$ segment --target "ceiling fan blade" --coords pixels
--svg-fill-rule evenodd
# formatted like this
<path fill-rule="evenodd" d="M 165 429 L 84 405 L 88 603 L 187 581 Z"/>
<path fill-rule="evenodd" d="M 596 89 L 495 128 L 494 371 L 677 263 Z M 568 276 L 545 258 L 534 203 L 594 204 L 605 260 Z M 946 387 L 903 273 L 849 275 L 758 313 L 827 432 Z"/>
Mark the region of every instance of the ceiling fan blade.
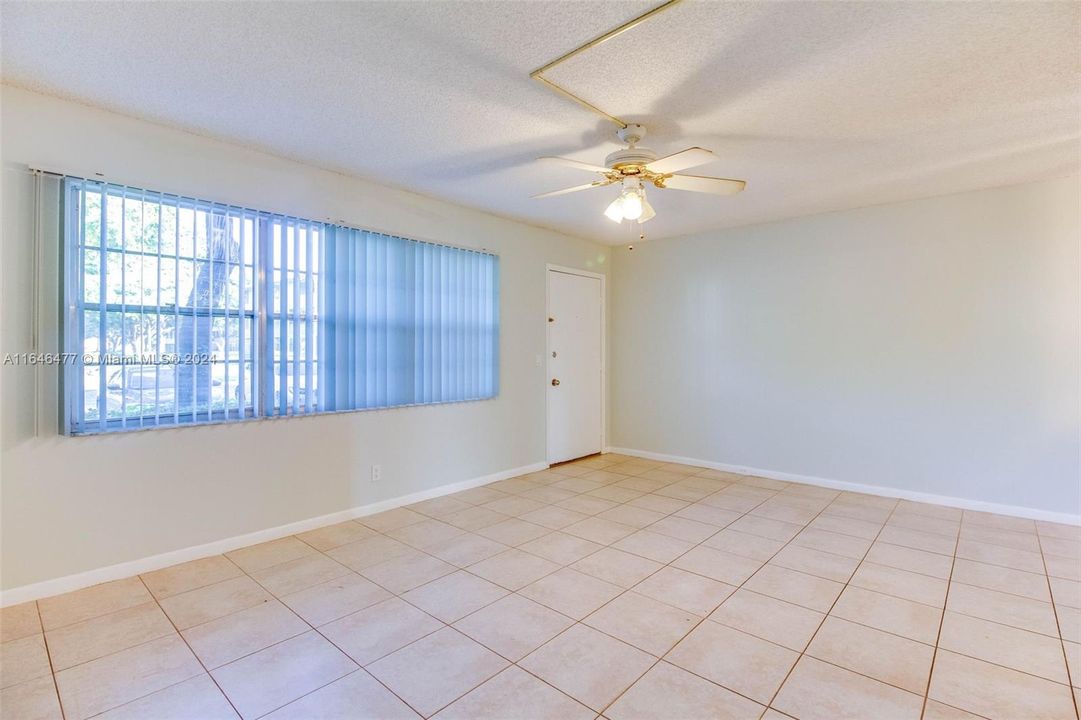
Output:
<path fill-rule="evenodd" d="M 548 192 L 532 196 L 533 199 L 555 196 L 571 193 L 583 190 L 610 184 L 610 182 L 605 180 L 595 182 Z"/>
<path fill-rule="evenodd" d="M 673 175 L 664 180 L 664 188 L 724 195 L 739 193 L 744 189 L 746 182 L 741 180 L 685 175 Z"/>
<path fill-rule="evenodd" d="M 568 158 L 560 157 L 547 156 L 538 158 L 537 160 L 555 164 L 560 164 L 582 170 L 605 173 L 610 172 L 609 168 L 579 161 Z"/>
<path fill-rule="evenodd" d="M 699 147 L 692 147 L 649 163 L 645 166 L 649 171 L 661 174 L 673 173 L 678 171 L 710 162 L 716 159 L 716 155 L 710 151 Z"/>

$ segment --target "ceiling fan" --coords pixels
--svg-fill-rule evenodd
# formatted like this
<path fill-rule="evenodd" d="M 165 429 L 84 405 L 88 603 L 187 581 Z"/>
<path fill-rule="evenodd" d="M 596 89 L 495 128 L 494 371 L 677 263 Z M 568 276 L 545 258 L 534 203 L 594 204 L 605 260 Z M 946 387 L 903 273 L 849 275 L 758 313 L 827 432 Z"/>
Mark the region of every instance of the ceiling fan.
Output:
<path fill-rule="evenodd" d="M 693 147 L 659 159 L 651 149 L 636 147 L 645 136 L 645 128 L 637 124 L 630 124 L 617 130 L 617 137 L 629 147 L 607 155 L 604 167 L 561 157 L 543 157 L 539 160 L 599 173 L 602 177 L 590 183 L 535 195 L 534 198 L 550 197 L 618 183 L 622 184 L 622 191 L 603 213 L 617 224 L 627 220 L 643 223 L 653 218 L 656 213 L 646 198 L 645 187 L 649 183 L 656 187 L 724 195 L 738 193 L 744 189 L 746 181 L 720 178 L 675 174 L 679 171 L 704 164 L 716 159 L 714 153 L 703 148 Z"/>

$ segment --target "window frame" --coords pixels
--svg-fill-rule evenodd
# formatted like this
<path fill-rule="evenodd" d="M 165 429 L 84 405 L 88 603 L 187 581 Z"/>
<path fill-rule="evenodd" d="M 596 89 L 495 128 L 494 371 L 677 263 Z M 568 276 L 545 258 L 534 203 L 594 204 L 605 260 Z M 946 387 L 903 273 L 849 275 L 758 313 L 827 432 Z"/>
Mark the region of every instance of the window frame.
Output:
<path fill-rule="evenodd" d="M 499 396 L 502 358 L 500 256 L 487 249 L 416 239 L 340 223 L 331 223 L 120 184 L 103 179 L 61 175 L 59 197 L 59 261 L 61 300 L 60 337 L 64 354 L 79 356 L 77 361 L 63 362 L 59 380 L 60 431 L 63 436 L 81 436 L 324 415 L 496 400 Z M 489 255 L 495 263 L 493 286 L 495 312 L 491 331 L 495 336 L 495 356 L 491 358 L 495 381 L 491 394 L 486 396 L 325 410 L 308 380 L 317 377 L 320 365 L 331 360 L 312 356 L 310 328 L 318 324 L 319 306 L 311 304 L 312 287 L 304 287 L 308 299 L 299 318 L 308 327 L 306 357 L 276 360 L 278 333 L 272 339 L 267 327 L 274 322 L 287 329 L 290 315 L 283 312 L 284 302 L 274 304 L 273 276 L 302 273 L 297 260 L 289 269 L 283 257 L 281 269 L 273 267 L 273 226 L 280 222 L 281 232 L 318 231 L 321 237 L 333 226 L 451 250 Z M 251 356 L 238 352 L 237 361 L 231 361 L 227 342 L 223 365 L 249 366 L 251 395 L 243 407 L 214 408 L 212 399 L 207 408 L 180 410 L 86 419 L 85 412 L 85 369 L 104 364 L 103 374 L 111 367 L 145 369 L 146 364 L 84 363 L 84 319 L 86 311 L 132 312 L 125 302 L 92 304 L 85 301 L 85 254 L 88 249 L 104 256 L 110 251 L 105 244 L 106 227 L 103 221 L 99 246 L 86 246 L 81 229 L 76 235 L 71 228 L 85 228 L 85 204 L 72 201 L 91 192 L 100 192 L 103 211 L 110 194 L 144 203 L 158 203 L 159 238 L 156 252 L 131 251 L 131 255 L 156 257 L 160 266 L 162 256 L 160 229 L 163 207 L 177 207 L 176 224 L 179 229 L 179 209 L 185 208 L 210 214 L 222 213 L 228 222 L 238 216 L 242 230 L 246 219 L 252 219 L 251 257 L 238 260 L 241 270 L 240 286 L 244 284 L 244 267 L 251 267 L 251 310 L 240 300 L 236 307 L 212 308 L 179 305 L 179 295 L 174 296 L 174 304 L 161 304 L 159 286 L 157 303 L 140 305 L 160 316 L 226 318 L 226 336 L 229 320 L 252 323 Z M 297 412 L 297 400 L 279 396 L 275 405 L 275 366 L 290 363 L 304 365 L 307 411 Z M 122 245 L 118 253 L 127 258 L 129 251 Z M 102 265 L 102 289 L 105 285 L 106 265 Z M 99 343 L 98 357 L 109 354 Z M 194 244 L 192 262 L 200 262 Z M 100 395 L 105 396 L 106 386 L 99 386 Z M 174 370 L 173 393 L 177 386 Z M 311 268 L 311 252 L 306 267 Z"/>

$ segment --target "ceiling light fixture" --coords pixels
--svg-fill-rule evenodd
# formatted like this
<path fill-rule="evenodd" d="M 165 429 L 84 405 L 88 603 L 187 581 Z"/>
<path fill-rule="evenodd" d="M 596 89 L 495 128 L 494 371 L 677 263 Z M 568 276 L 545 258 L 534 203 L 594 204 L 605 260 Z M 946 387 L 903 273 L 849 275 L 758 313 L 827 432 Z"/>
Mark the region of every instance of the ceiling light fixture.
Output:
<path fill-rule="evenodd" d="M 646 198 L 645 191 L 640 180 L 636 178 L 627 178 L 622 182 L 623 188 L 621 193 L 607 208 L 604 213 L 610 220 L 619 223 L 626 219 L 643 223 L 655 217 L 655 212 Z"/>

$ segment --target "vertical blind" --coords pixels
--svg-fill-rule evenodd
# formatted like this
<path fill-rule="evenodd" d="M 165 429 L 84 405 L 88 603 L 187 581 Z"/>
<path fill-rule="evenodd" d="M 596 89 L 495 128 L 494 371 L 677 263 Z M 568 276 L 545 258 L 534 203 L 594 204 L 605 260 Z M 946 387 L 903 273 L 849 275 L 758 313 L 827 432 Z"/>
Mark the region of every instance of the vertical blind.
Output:
<path fill-rule="evenodd" d="M 80 434 L 124 429 L 483 399 L 498 395 L 499 335 L 499 259 L 492 254 L 68 176 L 60 196 L 64 246 L 64 348 L 73 358 L 64 371 L 65 432 Z"/>

